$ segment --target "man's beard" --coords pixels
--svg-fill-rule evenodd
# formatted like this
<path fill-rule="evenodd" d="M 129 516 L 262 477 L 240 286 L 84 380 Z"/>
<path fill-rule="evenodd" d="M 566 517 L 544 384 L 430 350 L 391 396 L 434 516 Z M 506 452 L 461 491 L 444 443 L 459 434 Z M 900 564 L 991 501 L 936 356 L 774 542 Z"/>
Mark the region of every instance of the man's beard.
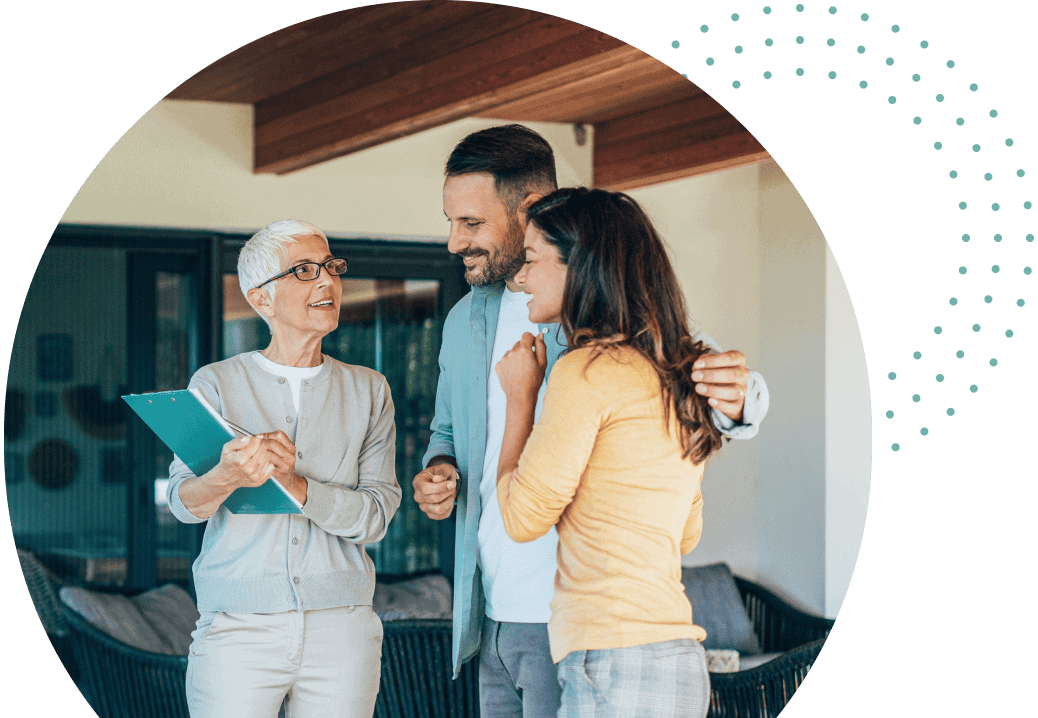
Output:
<path fill-rule="evenodd" d="M 464 256 L 486 256 L 487 260 L 481 268 L 466 269 L 465 278 L 469 285 L 475 287 L 484 287 L 515 276 L 521 268 L 525 259 L 524 238 L 524 231 L 517 219 L 513 217 L 509 223 L 508 232 L 505 243 L 492 253 L 484 252 L 472 253 Z"/>

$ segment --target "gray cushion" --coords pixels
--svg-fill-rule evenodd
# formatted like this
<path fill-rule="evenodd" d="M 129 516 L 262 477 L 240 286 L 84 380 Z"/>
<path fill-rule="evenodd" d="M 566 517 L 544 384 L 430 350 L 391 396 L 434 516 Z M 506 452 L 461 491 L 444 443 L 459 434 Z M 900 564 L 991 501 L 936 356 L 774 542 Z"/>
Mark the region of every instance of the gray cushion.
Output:
<path fill-rule="evenodd" d="M 373 611 L 383 620 L 424 619 L 449 619 L 452 615 L 452 590 L 446 578 L 441 575 L 430 575 L 389 584 L 376 582 L 372 605 Z"/>
<path fill-rule="evenodd" d="M 194 602 L 185 590 L 174 584 L 167 584 L 132 597 L 131 600 L 140 611 L 144 618 L 170 647 L 174 655 L 188 655 L 192 632 L 195 628 L 199 615 Z"/>
<path fill-rule="evenodd" d="M 739 651 L 740 657 L 762 653 L 738 589 L 727 563 L 718 563 L 699 567 L 682 567 L 682 582 L 693 609 L 693 622 L 705 629 L 708 635 L 703 644 L 704 649 L 730 649 Z"/>
<path fill-rule="evenodd" d="M 740 671 L 752 669 L 764 664 L 784 654 L 781 653 L 763 653 L 758 655 L 744 657 L 740 657 L 739 666 Z"/>
<path fill-rule="evenodd" d="M 91 624 L 115 640 L 135 648 L 151 652 L 173 655 L 173 649 L 144 617 L 133 601 L 122 595 L 97 593 L 77 587 L 62 587 L 59 593 L 61 600 Z"/>

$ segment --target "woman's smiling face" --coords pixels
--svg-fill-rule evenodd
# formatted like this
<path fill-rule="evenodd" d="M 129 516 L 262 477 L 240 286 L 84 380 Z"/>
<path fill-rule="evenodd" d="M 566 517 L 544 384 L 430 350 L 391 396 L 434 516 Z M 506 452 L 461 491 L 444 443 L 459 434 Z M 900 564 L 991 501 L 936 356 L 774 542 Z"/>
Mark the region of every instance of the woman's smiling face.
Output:
<path fill-rule="evenodd" d="M 557 248 L 545 240 L 544 234 L 530 222 L 527 226 L 524 241 L 526 259 L 515 280 L 531 298 L 528 304 L 530 321 L 539 324 L 557 323 L 561 321 L 562 302 L 568 267 L 562 263 Z"/>
<path fill-rule="evenodd" d="M 342 287 L 341 278 L 330 274 L 322 267 L 318 278 L 312 281 L 301 281 L 290 275 L 279 279 L 274 301 L 272 323 L 280 325 L 281 330 L 308 336 L 316 335 L 323 336 L 335 330 L 338 324 Z M 332 258 L 327 242 L 319 236 L 309 235 L 296 237 L 296 241 L 286 245 L 286 255 L 282 261 L 280 272 L 305 262 L 322 263 Z"/>

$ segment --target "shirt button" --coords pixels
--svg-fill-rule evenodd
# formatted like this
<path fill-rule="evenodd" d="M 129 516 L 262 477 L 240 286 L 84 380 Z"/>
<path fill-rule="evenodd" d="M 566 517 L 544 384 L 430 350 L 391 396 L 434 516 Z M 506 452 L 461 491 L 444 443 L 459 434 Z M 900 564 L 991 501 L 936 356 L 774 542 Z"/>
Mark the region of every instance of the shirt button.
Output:
<path fill-rule="evenodd" d="M 298 544 L 298 538 L 294 537 L 293 539 L 292 537 L 292 544 L 294 545 Z"/>
<path fill-rule="evenodd" d="M 286 418 L 287 423 L 291 424 L 294 420 L 293 417 L 289 416 Z"/>
<path fill-rule="evenodd" d="M 301 451 L 299 452 L 297 452 L 297 458 L 302 459 L 303 457 L 303 455 Z"/>
<path fill-rule="evenodd" d="M 286 380 L 284 377 L 279 377 L 278 379 L 278 383 L 283 384 L 287 381 Z"/>
<path fill-rule="evenodd" d="M 298 584 L 300 579 L 298 577 L 294 577 L 293 579 L 293 583 Z"/>

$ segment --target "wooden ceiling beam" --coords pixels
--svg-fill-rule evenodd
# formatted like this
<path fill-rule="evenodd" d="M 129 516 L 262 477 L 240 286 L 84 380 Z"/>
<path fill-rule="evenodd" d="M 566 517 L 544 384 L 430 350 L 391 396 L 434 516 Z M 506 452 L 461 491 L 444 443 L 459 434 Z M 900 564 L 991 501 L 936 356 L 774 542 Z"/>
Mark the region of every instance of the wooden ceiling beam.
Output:
<path fill-rule="evenodd" d="M 579 77 L 573 81 L 548 88 L 541 92 L 499 105 L 486 112 L 480 113 L 480 117 L 518 121 L 539 121 L 581 123 L 592 123 L 641 109 L 640 105 L 652 106 L 675 99 L 673 95 L 693 86 L 675 72 L 652 57 L 636 51 L 625 63 L 604 65 L 596 74 Z"/>
<path fill-rule="evenodd" d="M 440 72 L 444 80 L 461 73 L 455 60 L 469 60 L 474 46 L 486 53 L 486 48 L 492 38 L 513 36 L 516 30 L 527 27 L 530 32 L 548 25 L 542 22 L 530 27 L 538 17 L 536 13 L 499 6 L 475 5 L 484 9 L 478 14 L 447 24 L 436 31 L 389 49 L 377 44 L 379 51 L 310 81 L 297 83 L 292 89 L 276 94 L 256 103 L 256 122 L 258 126 L 273 125 L 284 119 L 289 125 L 300 118 L 311 117 L 319 119 L 326 113 L 363 109 L 356 105 L 357 93 L 366 91 L 377 96 L 386 91 L 416 88 L 423 72 Z M 581 27 L 567 22 L 565 29 L 571 35 Z M 451 8 L 470 3 L 450 3 Z M 495 28 L 488 38 L 487 27 Z"/>
<path fill-rule="evenodd" d="M 172 99 L 255 103 L 365 59 L 372 47 L 397 46 L 402 43 L 438 31 L 441 27 L 458 22 L 485 11 L 488 6 L 480 3 L 429 0 L 424 2 L 405 2 L 375 5 L 334 13 L 302 22 L 260 38 L 221 58 L 186 81 L 167 96 Z"/>
<path fill-rule="evenodd" d="M 595 124 L 593 168 L 595 186 L 615 190 L 629 190 L 662 182 L 769 159 L 770 155 L 750 133 L 718 103 L 707 95 L 702 94 L 665 105 Z"/>
<path fill-rule="evenodd" d="M 459 36 L 483 38 L 462 48 L 448 44 L 448 53 L 435 58 L 420 52 L 412 58 L 412 48 L 401 48 L 400 54 L 413 60 L 385 68 L 388 58 L 377 56 L 346 72 L 336 73 L 256 105 L 254 172 L 282 174 L 491 109 L 497 106 L 624 65 L 642 53 L 607 35 L 558 18 L 533 14 L 534 19 L 488 38 L 485 33 L 462 32 Z M 437 37 L 437 47 L 443 48 L 443 37 Z"/>
<path fill-rule="evenodd" d="M 566 20 L 523 9 L 486 3 L 425 0 L 366 6 L 309 20 L 254 41 L 207 67 L 172 92 L 169 98 L 250 103 L 254 106 L 254 172 L 283 174 L 472 115 L 503 120 L 585 123 L 595 125 L 594 183 L 616 189 L 627 189 L 767 158 L 767 153 L 723 107 L 660 61 L 611 37 Z"/>

